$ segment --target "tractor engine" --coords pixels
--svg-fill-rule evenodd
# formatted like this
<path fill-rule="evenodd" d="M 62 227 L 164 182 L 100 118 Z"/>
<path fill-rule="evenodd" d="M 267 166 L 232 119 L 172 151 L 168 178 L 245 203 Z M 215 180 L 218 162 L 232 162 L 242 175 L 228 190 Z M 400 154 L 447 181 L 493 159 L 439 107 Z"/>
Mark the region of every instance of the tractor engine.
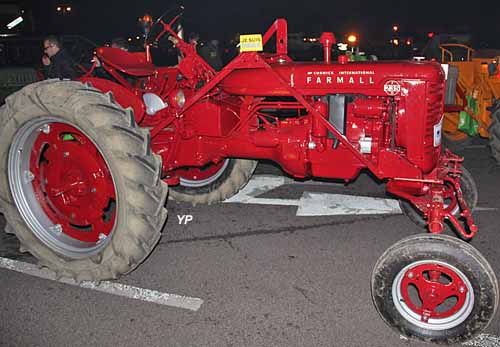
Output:
<path fill-rule="evenodd" d="M 364 158 L 382 171 L 385 178 L 394 175 L 405 176 L 418 167 L 420 174 L 428 174 L 435 168 L 440 158 L 444 76 L 439 64 L 416 62 L 370 63 L 366 62 L 322 64 L 284 63 L 271 65 L 273 70 L 281 79 L 269 79 L 269 71 L 254 69 L 233 71 L 221 84 L 225 92 L 238 95 L 265 95 L 268 100 L 275 100 L 272 106 L 279 108 L 287 103 L 278 101 L 291 97 L 297 99 L 295 92 L 310 102 L 323 118 L 307 117 L 311 113 L 305 110 L 305 119 L 310 121 L 310 139 L 306 144 L 309 151 L 310 171 L 302 174 L 315 176 L 353 179 L 361 167 L 351 160 L 352 165 L 325 165 L 325 158 L 336 162 L 344 157 L 346 146 L 341 144 L 340 137 L 344 137 Z M 412 164 L 404 171 L 396 174 L 393 169 L 400 166 L 392 162 L 395 156 Z M 283 139 L 283 146 L 290 142 L 289 133 Z M 338 133 L 331 131 L 328 124 L 334 127 Z M 412 178 L 421 178 L 415 171 Z M 287 85 L 280 84 L 279 80 L 285 81 Z M 306 138 L 309 134 L 299 134 Z M 260 137 L 265 136 L 261 131 Z"/>
<path fill-rule="evenodd" d="M 404 88 L 404 94 L 399 96 L 367 96 L 362 88 L 357 92 L 350 94 L 333 94 L 326 97 L 328 104 L 328 119 L 366 158 L 375 163 L 380 152 L 386 150 L 399 152 L 411 162 L 421 168 L 424 173 L 431 171 L 437 163 L 440 153 L 442 109 L 441 105 L 442 97 L 438 83 L 422 80 L 410 84 L 400 79 L 392 79 L 388 88 Z M 420 93 L 417 103 L 413 98 Z M 431 88 L 437 84 L 438 87 Z"/>

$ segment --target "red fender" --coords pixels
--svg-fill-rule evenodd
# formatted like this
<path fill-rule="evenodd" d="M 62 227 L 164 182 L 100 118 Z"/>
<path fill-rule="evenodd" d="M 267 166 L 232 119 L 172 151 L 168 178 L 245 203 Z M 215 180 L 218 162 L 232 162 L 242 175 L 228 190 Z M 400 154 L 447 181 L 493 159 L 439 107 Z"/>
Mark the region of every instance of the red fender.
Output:
<path fill-rule="evenodd" d="M 136 123 L 140 123 L 145 115 L 145 107 L 143 102 L 141 98 L 128 89 L 116 83 L 102 78 L 85 77 L 77 80 L 83 83 L 90 83 L 92 87 L 100 90 L 104 93 L 108 92 L 112 92 L 116 102 L 124 108 L 131 107 L 134 112 L 134 118 Z"/>

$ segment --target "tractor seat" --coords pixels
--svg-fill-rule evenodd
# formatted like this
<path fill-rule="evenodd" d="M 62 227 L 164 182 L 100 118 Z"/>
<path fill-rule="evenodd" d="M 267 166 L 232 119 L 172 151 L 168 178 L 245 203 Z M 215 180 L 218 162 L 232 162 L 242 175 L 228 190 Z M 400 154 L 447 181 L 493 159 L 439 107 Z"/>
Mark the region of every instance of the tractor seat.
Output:
<path fill-rule="evenodd" d="M 147 61 L 145 52 L 128 52 L 118 48 L 101 47 L 97 49 L 97 55 L 102 62 L 126 74 L 139 77 L 152 75 L 156 73 L 157 69 L 152 63 Z"/>

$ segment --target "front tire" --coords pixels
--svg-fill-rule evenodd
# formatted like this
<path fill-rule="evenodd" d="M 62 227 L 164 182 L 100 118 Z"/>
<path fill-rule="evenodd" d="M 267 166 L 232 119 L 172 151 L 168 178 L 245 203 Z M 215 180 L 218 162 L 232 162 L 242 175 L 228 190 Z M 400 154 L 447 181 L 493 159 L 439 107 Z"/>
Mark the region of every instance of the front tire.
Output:
<path fill-rule="evenodd" d="M 165 201 L 168 189 L 160 178 L 161 159 L 151 152 L 149 131 L 136 127 L 132 112 L 124 109 L 114 102 L 111 94 L 105 94 L 82 83 L 71 81 L 49 80 L 30 85 L 9 97 L 0 110 L 0 209 L 7 219 L 7 228 L 14 231 L 22 247 L 35 256 L 40 264 L 55 271 L 57 276 L 73 278 L 78 281 L 112 279 L 132 271 L 148 256 L 159 240 L 166 217 Z"/>
<path fill-rule="evenodd" d="M 378 312 L 386 323 L 400 334 L 410 338 L 441 344 L 450 344 L 462 342 L 473 338 L 486 328 L 494 317 L 498 302 L 498 283 L 492 268 L 480 253 L 469 244 L 445 235 L 424 234 L 408 237 L 391 246 L 377 261 L 372 274 L 371 289 L 373 301 Z"/>

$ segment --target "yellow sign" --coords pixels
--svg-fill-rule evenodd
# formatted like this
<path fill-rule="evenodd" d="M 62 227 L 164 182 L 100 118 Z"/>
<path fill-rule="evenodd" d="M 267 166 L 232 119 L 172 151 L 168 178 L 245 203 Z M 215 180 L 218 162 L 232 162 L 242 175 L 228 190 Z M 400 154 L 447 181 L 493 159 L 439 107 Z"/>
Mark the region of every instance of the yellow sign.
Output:
<path fill-rule="evenodd" d="M 250 35 L 240 35 L 240 52 L 250 52 L 263 51 L 262 36 L 261 34 L 252 34 Z"/>

